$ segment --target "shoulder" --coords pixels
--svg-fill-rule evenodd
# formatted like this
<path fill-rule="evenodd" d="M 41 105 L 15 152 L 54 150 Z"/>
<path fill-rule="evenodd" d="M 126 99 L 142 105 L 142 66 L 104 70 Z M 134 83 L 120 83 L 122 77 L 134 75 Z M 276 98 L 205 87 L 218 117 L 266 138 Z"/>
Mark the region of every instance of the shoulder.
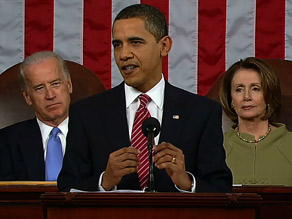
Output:
<path fill-rule="evenodd" d="M 124 96 L 124 87 L 122 82 L 121 84 L 111 89 L 107 90 L 104 92 L 88 97 L 70 105 L 70 110 L 81 109 L 91 109 L 92 107 L 95 108 L 105 104 L 108 102 L 114 101 L 116 99 L 121 99 L 120 97 Z"/>
<path fill-rule="evenodd" d="M 285 138 L 291 140 L 292 136 L 292 132 L 288 130 L 285 124 L 281 123 L 275 123 L 274 125 L 273 123 L 272 130 L 272 134 L 273 136 L 277 136 L 277 138 L 283 138 L 283 139 Z"/>
<path fill-rule="evenodd" d="M 221 108 L 221 104 L 216 101 L 201 95 L 195 94 L 185 90 L 172 85 L 168 83 L 166 83 L 166 87 L 165 92 L 166 92 L 166 96 L 170 95 L 179 100 L 187 104 L 192 105 L 198 107 L 216 107 Z"/>
<path fill-rule="evenodd" d="M 31 119 L 19 122 L 16 123 L 11 125 L 4 128 L 3 127 L 3 131 L 7 133 L 8 132 L 10 132 L 15 130 L 19 130 L 26 129 L 34 127 L 38 127 L 38 125 L 36 119 L 37 118 L 32 118 L 34 119 Z"/>
<path fill-rule="evenodd" d="M 2 135 L 12 140 L 17 140 L 12 138 L 19 138 L 16 136 L 22 136 L 27 134 L 28 133 L 34 133 L 38 131 L 39 131 L 39 127 L 37 123 L 36 118 L 32 118 L 34 119 L 31 119 L 19 122 L 6 127 L 2 129 Z"/>
<path fill-rule="evenodd" d="M 238 142 L 236 141 L 237 139 L 236 132 L 233 127 L 230 127 L 228 131 L 224 133 L 224 147 L 226 152 L 226 156 L 228 156 L 232 149 L 234 144 L 234 142 Z"/>
<path fill-rule="evenodd" d="M 275 123 L 277 124 L 273 124 L 277 127 L 271 134 L 271 141 L 269 142 L 273 142 L 278 148 L 278 149 L 284 157 L 285 156 L 288 161 L 292 164 L 292 132 L 290 132 L 287 128 L 285 124 L 279 123 Z"/>

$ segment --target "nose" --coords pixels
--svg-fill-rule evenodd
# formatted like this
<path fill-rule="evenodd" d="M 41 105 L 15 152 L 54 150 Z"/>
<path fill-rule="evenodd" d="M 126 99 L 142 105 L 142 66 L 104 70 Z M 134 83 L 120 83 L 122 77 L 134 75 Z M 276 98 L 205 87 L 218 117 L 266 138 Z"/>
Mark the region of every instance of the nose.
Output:
<path fill-rule="evenodd" d="M 53 99 L 55 97 L 55 93 L 53 89 L 51 87 L 47 87 L 49 88 L 46 88 L 46 99 Z"/>
<path fill-rule="evenodd" d="M 249 90 L 245 90 L 244 96 L 244 100 L 247 101 L 251 100 L 251 99 L 250 95 Z"/>
<path fill-rule="evenodd" d="M 120 60 L 125 61 L 129 59 L 133 58 L 133 56 L 134 56 L 132 51 L 131 50 L 129 46 L 123 45 L 125 46 L 121 47 L 120 52 Z"/>

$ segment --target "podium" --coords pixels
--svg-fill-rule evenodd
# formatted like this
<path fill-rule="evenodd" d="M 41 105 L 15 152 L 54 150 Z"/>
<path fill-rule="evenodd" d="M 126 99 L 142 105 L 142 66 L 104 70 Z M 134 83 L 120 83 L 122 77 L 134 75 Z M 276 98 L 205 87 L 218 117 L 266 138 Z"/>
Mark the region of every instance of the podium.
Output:
<path fill-rule="evenodd" d="M 64 218 L 76 219 L 83 218 L 98 218 L 117 219 L 121 218 L 126 219 L 132 219 L 136 218 L 141 219 L 157 218 L 162 219 L 195 218 L 222 218 L 226 219 L 243 218 L 256 218 L 256 213 L 262 202 L 262 198 L 258 195 L 253 193 L 239 194 L 210 194 L 206 193 L 202 194 L 170 193 L 44 193 L 41 197 L 47 219 Z"/>
<path fill-rule="evenodd" d="M 263 200 L 263 202 L 260 208 L 257 217 L 263 219 L 272 219 L 276 218 L 285 219 L 291 219 L 292 217 L 292 187 L 282 186 L 242 186 L 238 187 L 233 187 L 233 192 L 238 193 L 248 193 L 250 192 L 255 193 L 261 196 Z"/>
<path fill-rule="evenodd" d="M 45 218 L 42 204 L 40 198 L 41 194 L 45 192 L 57 192 L 56 182 L 24 182 L 10 181 L 6 182 L 1 180 L 0 185 L 0 218 L 3 219 L 9 218 L 8 219 L 20 218 L 23 219 L 41 219 Z"/>
<path fill-rule="evenodd" d="M 90 193 L 67 193 L 57 192 L 57 187 L 55 182 L 0 182 L 0 219 L 29 218 L 29 219 L 74 218 L 126 218 L 137 219 L 152 218 L 166 219 L 193 218 L 248 218 L 271 219 L 278 218 L 285 219 L 292 218 L 292 187 L 278 186 L 249 186 L 233 187 L 233 193 L 196 193 L 192 194 L 186 193 Z"/>

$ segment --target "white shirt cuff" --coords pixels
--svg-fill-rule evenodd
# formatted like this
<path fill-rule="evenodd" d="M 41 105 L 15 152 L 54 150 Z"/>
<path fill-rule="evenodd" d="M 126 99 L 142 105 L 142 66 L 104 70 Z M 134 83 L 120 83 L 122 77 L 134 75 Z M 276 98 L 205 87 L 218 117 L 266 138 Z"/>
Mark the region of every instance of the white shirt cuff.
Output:
<path fill-rule="evenodd" d="M 193 174 L 187 171 L 188 174 L 192 177 L 193 181 L 192 186 L 190 191 L 180 189 L 180 187 L 179 189 L 177 185 L 175 185 L 175 186 L 177 190 L 183 193 L 195 193 L 196 183 L 195 176 L 194 178 Z"/>
<path fill-rule="evenodd" d="M 195 178 L 192 173 L 188 172 L 187 173 L 192 177 L 193 181 L 192 186 L 190 191 L 180 189 L 180 187 L 179 189 L 177 185 L 175 185 L 175 186 L 177 190 L 183 193 L 194 193 L 195 191 L 196 186 L 196 182 Z M 102 184 L 102 179 L 104 172 L 102 172 L 99 178 L 98 185 L 98 191 L 107 191 L 102 187 L 101 182 Z M 115 186 L 110 190 L 116 190 L 117 188 L 117 186 Z"/>
<path fill-rule="evenodd" d="M 98 191 L 107 191 L 102 187 L 101 183 L 102 185 L 102 178 L 105 171 L 103 172 L 102 172 L 99 178 L 98 185 Z M 111 190 L 116 190 L 117 188 L 117 186 L 115 186 L 110 190 L 113 191 Z"/>

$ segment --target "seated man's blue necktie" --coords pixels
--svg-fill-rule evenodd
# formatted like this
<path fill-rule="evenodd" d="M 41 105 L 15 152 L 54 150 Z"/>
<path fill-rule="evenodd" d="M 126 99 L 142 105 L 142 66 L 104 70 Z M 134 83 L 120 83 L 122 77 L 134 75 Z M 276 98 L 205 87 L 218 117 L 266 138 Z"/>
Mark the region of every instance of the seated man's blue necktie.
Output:
<path fill-rule="evenodd" d="M 61 169 L 62 165 L 63 158 L 62 147 L 60 139 L 58 136 L 58 134 L 60 131 L 58 127 L 56 127 L 52 129 L 51 134 L 48 141 L 47 148 L 46 159 L 45 163 L 46 171 L 46 180 L 49 181 L 56 181 L 59 173 Z"/>

